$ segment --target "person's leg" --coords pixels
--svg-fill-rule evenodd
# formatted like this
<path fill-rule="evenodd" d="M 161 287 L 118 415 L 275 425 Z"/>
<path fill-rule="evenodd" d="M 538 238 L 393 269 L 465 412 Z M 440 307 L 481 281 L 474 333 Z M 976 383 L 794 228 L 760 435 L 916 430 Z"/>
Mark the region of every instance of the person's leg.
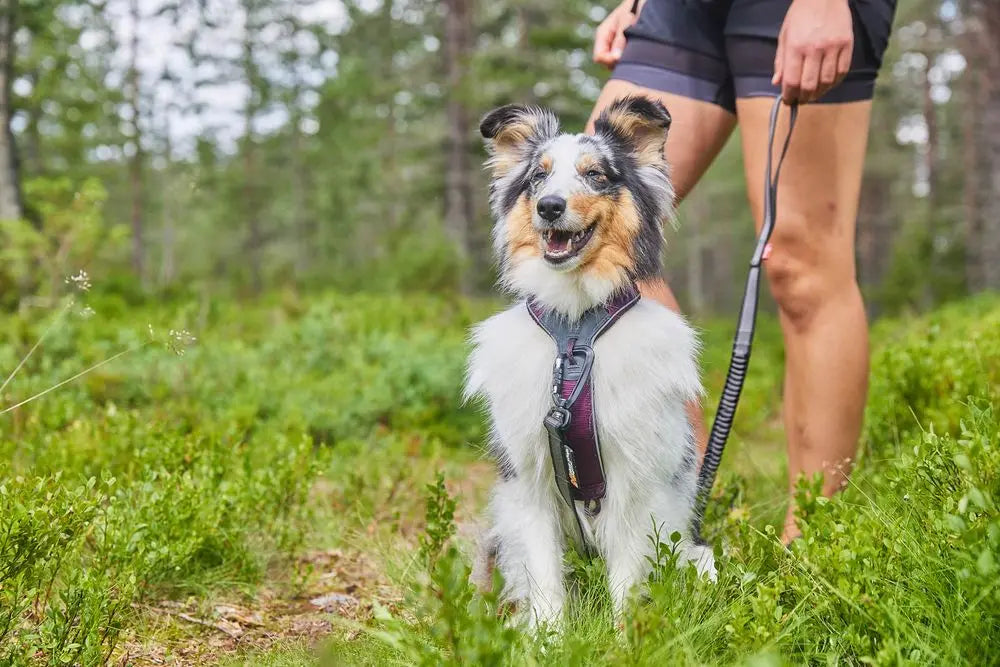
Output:
<path fill-rule="evenodd" d="M 615 100 L 624 96 L 640 94 L 660 100 L 671 114 L 672 120 L 665 147 L 665 154 L 671 169 L 671 176 L 678 203 L 693 189 L 728 139 L 735 125 L 736 117 L 723 107 L 676 94 L 645 88 L 620 79 L 612 79 L 604 86 L 587 126 L 587 132 L 593 132 L 593 123 L 602 110 Z M 680 313 L 680 308 L 675 297 L 663 279 L 644 281 L 638 285 L 643 296 L 657 301 Z M 699 455 L 704 455 L 708 436 L 703 413 L 699 405 L 691 404 L 688 411 L 694 431 Z"/>
<path fill-rule="evenodd" d="M 859 439 L 866 396 L 868 371 L 868 331 L 861 294 L 856 280 L 854 251 L 855 225 L 871 106 L 870 100 L 835 104 L 812 104 L 801 107 L 778 185 L 777 214 L 766 270 L 772 293 L 778 305 L 786 353 L 783 415 L 788 443 L 790 483 L 793 487 L 800 474 L 824 473 L 823 493 L 829 495 L 844 485 Z M 755 97 L 737 99 L 749 200 L 758 229 L 761 223 L 769 119 L 773 98 Z M 791 503 L 786 519 L 783 538 L 786 543 L 798 534 Z M 775 143 L 779 145 L 787 130 L 788 111 L 784 108 Z"/>

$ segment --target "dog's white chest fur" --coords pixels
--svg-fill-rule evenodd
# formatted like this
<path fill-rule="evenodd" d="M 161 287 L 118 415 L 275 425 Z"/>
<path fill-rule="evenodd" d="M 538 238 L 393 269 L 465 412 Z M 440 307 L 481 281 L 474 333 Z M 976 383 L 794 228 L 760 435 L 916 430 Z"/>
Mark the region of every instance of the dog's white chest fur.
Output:
<path fill-rule="evenodd" d="M 598 516 L 584 519 L 587 538 L 607 561 L 611 588 L 617 601 L 649 572 L 645 557 L 651 553 L 650 535 L 656 528 L 664 537 L 675 530 L 688 535 L 696 483 L 694 444 L 684 404 L 700 396 L 701 390 L 695 359 L 697 345 L 693 331 L 680 316 L 653 301 L 641 299 L 596 341 L 592 378 L 596 419 L 608 491 Z M 490 537 L 497 549 L 497 562 L 505 577 L 507 598 L 529 602 L 533 620 L 551 620 L 562 606 L 561 555 L 566 546 L 573 516 L 561 509 L 562 502 L 556 490 L 543 418 L 551 406 L 552 365 L 556 354 L 555 343 L 531 318 L 522 302 L 474 327 L 466 394 L 485 397 L 491 421 L 491 450 L 506 474 L 495 489 L 490 508 L 493 527 Z"/>
<path fill-rule="evenodd" d="M 596 341 L 593 377 L 595 411 L 607 475 L 634 484 L 656 473 L 670 474 L 684 464 L 685 448 L 670 437 L 686 433 L 687 425 L 683 410 L 684 402 L 699 397 L 701 389 L 694 359 L 696 348 L 694 333 L 681 317 L 653 301 L 642 299 Z M 506 455 L 518 474 L 546 481 L 553 473 L 542 419 L 551 407 L 552 366 L 557 352 L 552 339 L 533 321 L 522 302 L 476 326 L 473 336 L 474 349 L 470 360 L 467 394 L 481 394 L 486 398 L 492 420 L 495 451 Z"/>

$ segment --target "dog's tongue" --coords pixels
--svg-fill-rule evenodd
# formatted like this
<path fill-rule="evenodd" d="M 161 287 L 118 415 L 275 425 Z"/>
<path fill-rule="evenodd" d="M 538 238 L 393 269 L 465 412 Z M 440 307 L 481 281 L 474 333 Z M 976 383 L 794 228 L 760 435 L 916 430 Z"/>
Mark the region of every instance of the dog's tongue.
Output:
<path fill-rule="evenodd" d="M 559 253 L 564 251 L 568 248 L 571 238 L 571 234 L 567 232 L 553 231 L 550 235 L 547 241 L 547 249 L 551 252 Z"/>

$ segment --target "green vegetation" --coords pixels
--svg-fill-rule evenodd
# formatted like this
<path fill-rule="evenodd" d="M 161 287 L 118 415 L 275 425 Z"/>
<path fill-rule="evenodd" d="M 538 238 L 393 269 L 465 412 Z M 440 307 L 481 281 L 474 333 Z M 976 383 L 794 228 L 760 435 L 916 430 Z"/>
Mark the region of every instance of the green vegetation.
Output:
<path fill-rule="evenodd" d="M 737 469 L 728 472 L 738 479 L 717 489 L 710 530 L 722 556 L 719 580 L 715 585 L 697 579 L 692 568 L 677 571 L 669 544 L 662 544 L 648 600 L 636 607 L 621 633 L 614 630 L 599 567 L 577 564 L 578 602 L 563 636 L 536 640 L 510 635 L 497 618 L 496 605 L 472 597 L 458 553 L 433 568 L 420 598 L 417 624 L 387 619 L 388 634 L 404 664 L 523 664 L 622 664 L 735 663 L 755 656 L 766 663 L 995 664 L 1000 650 L 1000 514 L 996 502 L 1000 488 L 1000 420 L 996 413 L 1000 389 L 1000 311 L 995 300 L 982 299 L 915 321 L 884 323 L 879 331 L 864 457 L 848 489 L 831 501 L 818 495 L 818 480 L 802 480 L 798 496 L 803 537 L 788 552 L 778 543 L 773 525 L 761 522 L 755 507 L 740 500 L 740 493 L 775 496 L 780 488 L 752 489 Z M 754 374 L 776 377 L 758 364 Z"/>
<path fill-rule="evenodd" d="M 863 453 L 850 487 L 830 502 L 816 496 L 808 480 L 800 488 L 804 536 L 788 553 L 775 540 L 784 487 L 778 412 L 780 353 L 776 326 L 766 321 L 708 522 L 711 539 L 724 551 L 718 584 L 709 585 L 674 567 L 665 544 L 649 601 L 638 606 L 620 633 L 612 626 L 599 565 L 575 563 L 579 591 L 564 638 L 529 639 L 505 627 L 495 599 L 474 594 L 467 583 L 470 530 L 493 474 L 480 457 L 483 428 L 478 408 L 460 405 L 465 328 L 496 305 L 420 295 L 389 297 L 329 295 L 304 300 L 288 292 L 250 306 L 203 300 L 156 307 L 130 306 L 113 294 L 83 294 L 66 310 L 5 317 L 0 351 L 4 379 L 51 324 L 42 344 L 3 391 L 1 410 L 121 351 L 134 351 L 0 418 L 0 662 L 86 664 L 156 655 L 194 664 L 228 657 L 253 664 L 354 663 L 590 663 L 597 659 L 634 664 L 738 662 L 755 655 L 773 662 L 990 663 L 1000 654 L 1000 418 L 1000 303 L 985 296 L 919 318 L 879 323 Z M 705 326 L 707 385 L 717 391 L 728 352 L 728 324 Z M 182 350 L 170 329 L 195 331 L 199 342 Z M 308 633 L 289 621 L 297 613 L 317 624 Z M 333 594 L 333 607 L 312 606 L 310 598 Z"/>
<path fill-rule="evenodd" d="M 509 612 L 467 586 L 469 548 L 494 470 L 483 458 L 484 425 L 479 407 L 460 405 L 466 328 L 495 309 L 486 176 L 476 122 L 488 109 L 510 102 L 548 105 L 573 132 L 583 127 L 608 73 L 590 61 L 594 29 L 616 0 L 343 0 L 0 0 L 0 664 L 484 664 L 863 663 L 1000 663 L 1000 452 L 1000 300 L 976 293 L 1000 290 L 1000 85 L 1000 3 L 983 0 L 901 0 L 876 90 L 857 226 L 857 273 L 871 314 L 934 313 L 878 323 L 866 431 L 850 489 L 826 502 L 807 479 L 799 492 L 805 537 L 786 552 L 775 539 L 787 498 L 780 412 L 782 352 L 777 324 L 766 317 L 706 525 L 722 552 L 720 581 L 712 587 L 673 567 L 670 545 L 661 545 L 652 593 L 620 631 L 613 627 L 598 564 L 575 563 L 575 607 L 563 637 L 529 638 L 503 625 Z M 685 310 L 700 317 L 735 312 L 752 235 L 738 135 L 733 137 L 681 210 L 682 228 L 668 239 L 664 269 Z M 704 319 L 706 386 L 718 392 L 728 360 L 731 323 Z"/>

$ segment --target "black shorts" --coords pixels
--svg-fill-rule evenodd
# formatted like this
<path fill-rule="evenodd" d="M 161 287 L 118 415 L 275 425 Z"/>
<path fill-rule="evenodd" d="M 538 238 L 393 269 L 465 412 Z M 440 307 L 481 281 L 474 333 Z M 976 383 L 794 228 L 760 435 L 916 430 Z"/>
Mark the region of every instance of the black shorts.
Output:
<path fill-rule="evenodd" d="M 778 34 L 792 0 L 647 0 L 636 23 L 626 31 L 627 45 L 611 77 L 649 88 L 713 103 L 735 112 L 735 98 L 777 95 L 781 89 L 771 84 Z M 821 98 L 819 102 L 845 102 L 871 99 L 875 81 L 888 42 L 897 0 L 849 0 L 854 23 L 854 48 L 850 70 L 845 79 Z"/>

